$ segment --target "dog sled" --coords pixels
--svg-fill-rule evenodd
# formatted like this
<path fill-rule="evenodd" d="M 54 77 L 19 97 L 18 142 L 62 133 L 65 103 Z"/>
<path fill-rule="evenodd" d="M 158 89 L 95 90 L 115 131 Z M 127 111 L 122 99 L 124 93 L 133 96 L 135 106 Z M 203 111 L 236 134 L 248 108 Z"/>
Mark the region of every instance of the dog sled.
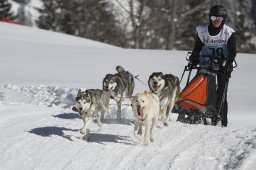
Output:
<path fill-rule="evenodd" d="M 206 113 L 207 107 L 206 103 L 207 97 L 207 93 L 208 75 L 205 73 L 200 73 L 196 74 L 194 78 L 190 82 L 191 72 L 194 70 L 198 71 L 199 67 L 191 67 L 189 62 L 185 67 L 180 81 L 181 82 L 184 76 L 185 72 L 188 72 L 188 76 L 186 84 L 184 88 L 180 93 L 178 97 L 174 107 L 172 111 L 173 113 L 177 113 L 178 115 L 177 121 L 185 123 L 193 124 L 216 125 L 222 122 L 223 118 L 221 114 L 225 106 L 226 90 L 227 92 L 228 81 L 222 81 L 226 78 L 229 79 L 226 74 L 227 70 L 227 66 L 225 67 L 222 79 L 221 78 L 221 83 L 218 88 L 221 87 L 223 91 L 220 96 L 218 96 L 220 102 L 217 108 L 217 117 L 213 118 L 208 116 Z M 233 68 L 237 67 L 237 64 L 235 60 Z M 189 61 L 187 54 L 186 60 Z M 221 89 L 217 89 L 217 91 L 219 90 Z"/>

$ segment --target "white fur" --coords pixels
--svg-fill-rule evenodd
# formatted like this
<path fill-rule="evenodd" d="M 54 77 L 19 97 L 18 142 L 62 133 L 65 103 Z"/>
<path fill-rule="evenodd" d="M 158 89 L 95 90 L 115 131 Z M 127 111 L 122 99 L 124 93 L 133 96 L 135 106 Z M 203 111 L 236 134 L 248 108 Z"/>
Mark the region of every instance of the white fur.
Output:
<path fill-rule="evenodd" d="M 139 140 L 137 141 L 141 141 L 142 139 L 141 134 L 142 136 L 142 128 L 143 122 L 145 125 L 144 144 L 148 146 L 149 143 L 154 141 L 153 133 L 153 129 L 158 118 L 160 109 L 159 99 L 158 99 L 157 95 L 154 94 L 150 92 L 145 91 L 144 93 L 139 93 L 135 96 L 132 99 L 132 108 L 134 115 L 135 120 L 134 125 L 134 136 Z M 140 108 L 139 110 L 143 111 L 141 113 L 138 112 L 138 108 Z M 143 116 L 142 113 L 143 112 Z"/>
<path fill-rule="evenodd" d="M 90 103 L 88 103 L 84 100 L 80 99 L 81 100 L 76 101 L 76 106 L 79 110 L 79 111 L 83 113 L 87 111 L 90 107 Z"/>
<path fill-rule="evenodd" d="M 116 82 L 111 81 L 108 85 L 108 89 L 113 90 L 116 88 L 117 84 Z"/>
<path fill-rule="evenodd" d="M 158 76 L 159 77 L 156 76 L 152 77 L 149 81 L 149 83 L 151 87 L 154 91 L 155 94 L 160 93 L 163 89 L 165 86 L 165 80 Z"/>

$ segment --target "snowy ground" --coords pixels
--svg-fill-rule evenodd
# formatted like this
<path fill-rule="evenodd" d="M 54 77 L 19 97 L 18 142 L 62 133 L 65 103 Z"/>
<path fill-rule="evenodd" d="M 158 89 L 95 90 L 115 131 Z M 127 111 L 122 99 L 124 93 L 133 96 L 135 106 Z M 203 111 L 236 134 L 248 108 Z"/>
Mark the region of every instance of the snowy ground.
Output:
<path fill-rule="evenodd" d="M 139 76 L 140 80 L 146 83 L 150 74 L 156 71 L 175 74 L 180 77 L 186 63 L 185 59 L 186 51 L 134 50 L 122 49 L 88 40 L 36 29 L 0 23 L 0 76 L 1 80 L 0 85 L 0 169 L 7 170 L 20 169 L 24 170 L 33 169 L 41 170 L 84 169 L 135 169 L 182 169 L 203 170 L 228 169 L 251 170 L 256 169 L 256 118 L 254 104 L 256 93 L 254 89 L 256 85 L 255 75 L 256 55 L 244 54 L 238 54 L 237 59 L 239 66 L 234 72 L 231 81 L 228 95 L 229 99 L 229 126 L 225 128 L 200 125 L 189 125 L 175 122 L 177 114 L 173 114 L 171 123 L 169 127 L 164 127 L 161 121 L 157 122 L 157 127 L 155 131 L 155 142 L 147 146 L 138 143 L 132 135 L 133 125 L 133 118 L 131 108 L 127 106 L 122 107 L 122 121 L 116 121 L 116 105 L 111 105 L 110 112 L 106 117 L 103 127 L 99 129 L 94 122 L 91 127 L 92 134 L 90 142 L 83 140 L 78 130 L 84 125 L 78 114 L 74 113 L 70 108 L 74 103 L 74 97 L 79 88 L 101 88 L 102 79 L 108 73 L 115 73 L 115 65 L 121 65 L 134 74 Z M 141 92 L 149 88 L 136 80 L 135 92 Z"/>

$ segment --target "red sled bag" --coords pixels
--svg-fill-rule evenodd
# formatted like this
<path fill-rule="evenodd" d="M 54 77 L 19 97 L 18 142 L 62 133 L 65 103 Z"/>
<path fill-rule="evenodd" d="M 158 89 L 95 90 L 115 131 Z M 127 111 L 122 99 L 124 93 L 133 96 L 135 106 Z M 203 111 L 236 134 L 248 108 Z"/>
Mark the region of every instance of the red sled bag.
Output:
<path fill-rule="evenodd" d="M 193 78 L 186 86 L 181 92 L 178 97 L 174 107 L 173 109 L 173 113 L 178 113 L 179 115 L 177 121 L 184 122 L 182 123 L 199 124 L 207 124 L 206 117 L 204 116 L 206 109 L 207 90 L 208 76 L 205 74 L 199 74 Z"/>
<path fill-rule="evenodd" d="M 207 91 L 207 87 L 208 79 L 207 75 L 197 75 L 186 87 L 186 88 L 182 90 L 180 94 L 176 103 L 181 107 L 187 108 L 199 111 L 200 110 L 205 113 L 206 107 Z"/>

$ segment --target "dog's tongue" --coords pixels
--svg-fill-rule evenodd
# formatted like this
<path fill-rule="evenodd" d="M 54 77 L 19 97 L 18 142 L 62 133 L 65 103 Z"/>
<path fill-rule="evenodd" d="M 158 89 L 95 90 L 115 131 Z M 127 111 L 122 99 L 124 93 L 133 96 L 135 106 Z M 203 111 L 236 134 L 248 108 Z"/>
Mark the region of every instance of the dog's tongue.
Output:
<path fill-rule="evenodd" d="M 138 115 L 142 117 L 140 118 L 143 118 L 143 113 L 144 115 L 143 110 L 143 108 L 137 108 Z"/>
<path fill-rule="evenodd" d="M 73 111 L 78 112 L 81 116 L 83 113 L 78 110 L 76 106 L 73 106 L 72 109 Z"/>
<path fill-rule="evenodd" d="M 78 112 L 80 111 L 76 108 L 78 107 L 73 106 L 72 109 L 73 111 Z"/>
<path fill-rule="evenodd" d="M 108 89 L 108 92 L 109 96 L 112 96 L 112 90 L 110 89 Z"/>

